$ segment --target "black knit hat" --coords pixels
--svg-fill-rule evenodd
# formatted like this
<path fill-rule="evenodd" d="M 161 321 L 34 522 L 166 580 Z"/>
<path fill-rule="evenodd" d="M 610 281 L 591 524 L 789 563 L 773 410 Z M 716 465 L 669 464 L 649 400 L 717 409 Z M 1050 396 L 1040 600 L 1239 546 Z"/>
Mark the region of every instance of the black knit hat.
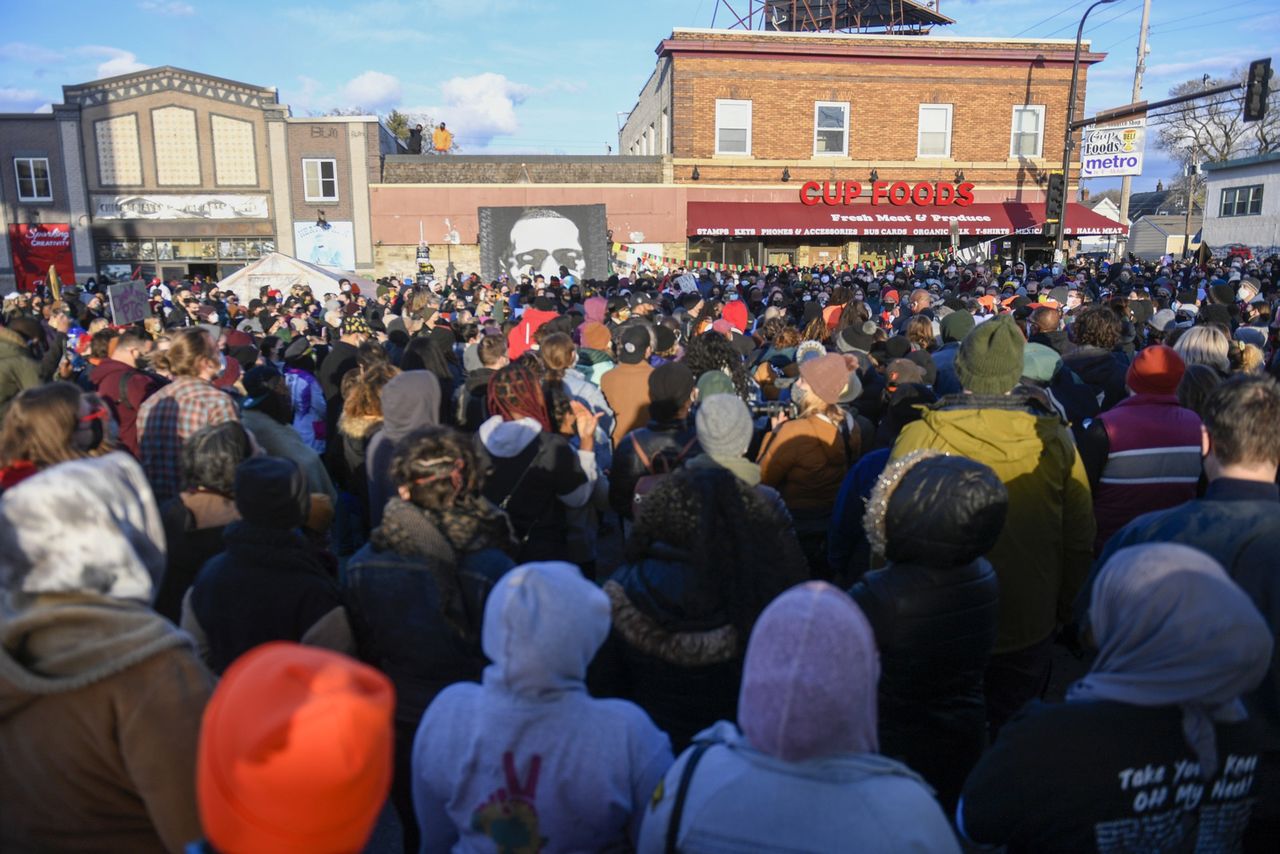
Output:
<path fill-rule="evenodd" d="M 237 467 L 235 478 L 235 504 L 243 520 L 251 526 L 281 530 L 290 530 L 300 527 L 305 521 L 310 510 L 310 498 L 306 479 L 298 465 L 288 458 L 262 456 L 248 459 Z"/>

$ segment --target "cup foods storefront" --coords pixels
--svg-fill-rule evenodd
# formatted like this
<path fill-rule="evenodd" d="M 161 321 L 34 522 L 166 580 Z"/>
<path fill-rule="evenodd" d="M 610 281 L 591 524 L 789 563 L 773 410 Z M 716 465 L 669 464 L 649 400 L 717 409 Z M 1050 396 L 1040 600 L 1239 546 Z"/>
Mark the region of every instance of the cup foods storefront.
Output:
<path fill-rule="evenodd" d="M 686 210 L 689 261 L 734 266 L 756 266 L 764 264 L 884 264 L 900 258 L 950 254 L 954 247 L 963 260 L 999 256 L 1032 257 L 1051 248 L 1044 234 L 1044 203 L 982 201 L 973 183 L 876 181 L 867 185 L 854 181 L 803 182 L 790 201 L 690 201 Z M 1079 204 L 1069 204 L 1066 222 L 1067 236 L 1124 234 L 1127 229 Z"/>

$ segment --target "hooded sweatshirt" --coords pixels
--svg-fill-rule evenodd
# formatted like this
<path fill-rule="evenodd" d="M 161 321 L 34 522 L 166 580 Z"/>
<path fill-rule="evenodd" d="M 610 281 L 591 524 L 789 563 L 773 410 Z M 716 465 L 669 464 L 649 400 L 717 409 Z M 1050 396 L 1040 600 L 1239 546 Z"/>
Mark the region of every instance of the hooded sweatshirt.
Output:
<path fill-rule="evenodd" d="M 848 595 L 826 583 L 812 582 L 790 589 L 767 607 L 755 625 L 748 647 L 739 702 L 739 728 L 724 720 L 699 735 L 694 742 L 713 742 L 700 757 L 690 779 L 676 840 L 683 851 L 749 852 L 768 851 L 807 852 L 959 852 L 958 846 L 942 811 L 921 779 L 901 764 L 877 754 L 876 686 L 879 664 L 872 628 Z M 679 784 L 696 745 L 674 763 L 647 808 L 638 851 L 662 853 Z"/>
<path fill-rule="evenodd" d="M 0 575 L 7 587 L 0 619 L 0 851 L 175 852 L 200 833 L 194 790 L 195 753 L 202 710 L 212 690 L 212 678 L 195 657 L 190 638 L 148 608 L 152 577 L 164 569 L 163 530 L 141 467 L 125 453 L 115 453 L 99 459 L 69 462 L 48 469 L 8 491 L 0 502 Z M 65 508 L 77 507 L 73 523 Z"/>
<path fill-rule="evenodd" d="M 638 707 L 627 701 L 593 699 L 583 685 L 587 666 L 609 633 L 609 599 L 566 562 L 521 565 L 507 574 L 492 591 L 485 607 L 481 646 L 493 663 L 485 669 L 482 684 L 459 683 L 446 688 L 426 710 L 414 746 L 414 801 L 425 852 L 535 850 L 546 853 L 624 850 L 636 840 L 643 808 L 671 761 L 670 742 Z"/>
<path fill-rule="evenodd" d="M 441 389 L 439 381 L 430 371 L 414 370 L 400 373 L 389 381 L 382 389 L 381 396 L 383 423 L 382 429 L 370 439 L 366 452 L 366 475 L 368 484 L 369 512 L 372 527 L 379 525 L 386 502 L 396 493 L 390 474 L 390 466 L 396 444 L 415 430 L 439 424 Z"/>

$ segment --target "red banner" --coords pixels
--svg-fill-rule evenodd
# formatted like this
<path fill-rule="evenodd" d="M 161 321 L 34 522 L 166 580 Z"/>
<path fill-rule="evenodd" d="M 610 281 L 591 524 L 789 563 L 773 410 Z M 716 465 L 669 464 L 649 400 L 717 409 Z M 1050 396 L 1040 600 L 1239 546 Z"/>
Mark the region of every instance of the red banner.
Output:
<path fill-rule="evenodd" d="M 40 223 L 36 224 L 10 224 L 8 234 L 17 288 L 23 291 L 33 291 L 37 280 L 42 281 L 47 279 L 50 265 L 54 267 L 63 285 L 75 283 L 75 276 L 69 223 Z"/>

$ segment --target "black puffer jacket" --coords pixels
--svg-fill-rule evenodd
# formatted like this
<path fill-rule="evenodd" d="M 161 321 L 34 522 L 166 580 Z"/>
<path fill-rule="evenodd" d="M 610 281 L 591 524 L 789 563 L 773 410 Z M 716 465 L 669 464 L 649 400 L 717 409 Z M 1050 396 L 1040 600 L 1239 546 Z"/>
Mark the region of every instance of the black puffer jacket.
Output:
<path fill-rule="evenodd" d="M 867 574 L 849 591 L 873 626 L 881 655 L 882 674 L 879 685 L 879 728 L 882 753 L 901 760 L 922 775 L 937 791 L 945 809 L 953 808 L 966 776 L 983 752 L 985 726 L 983 676 L 996 636 L 999 585 L 991 566 L 980 555 L 991 548 L 1003 527 L 1008 499 L 1004 486 L 987 466 L 957 456 L 936 456 L 917 463 L 901 476 L 883 506 L 883 529 L 888 567 Z M 874 492 L 869 514 L 877 512 Z"/>
<path fill-rule="evenodd" d="M 1107 411 L 1127 396 L 1126 377 L 1128 366 L 1127 360 L 1123 354 L 1115 351 L 1108 351 L 1092 346 L 1082 346 L 1075 351 L 1064 355 L 1063 361 L 1084 383 L 1092 388 L 1096 396 L 1100 396 L 1100 411 Z"/>

